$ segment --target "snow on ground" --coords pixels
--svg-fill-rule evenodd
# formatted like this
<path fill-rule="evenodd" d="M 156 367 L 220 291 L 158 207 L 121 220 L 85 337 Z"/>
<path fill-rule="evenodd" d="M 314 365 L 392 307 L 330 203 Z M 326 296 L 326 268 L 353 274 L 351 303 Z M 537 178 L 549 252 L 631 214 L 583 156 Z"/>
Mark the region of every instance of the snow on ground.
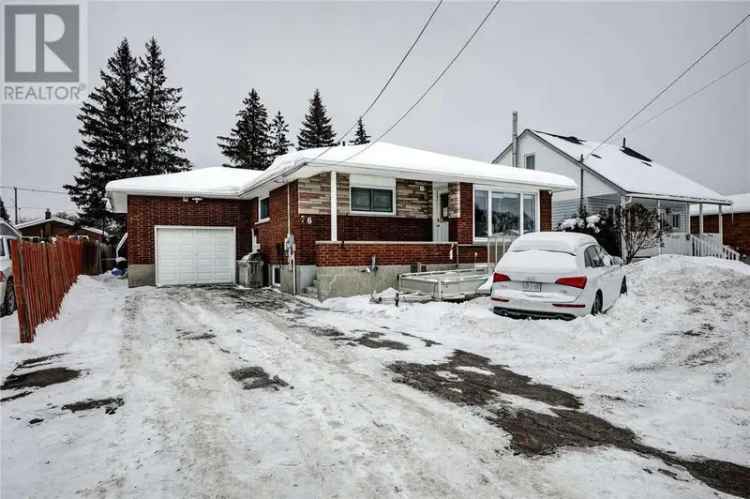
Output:
<path fill-rule="evenodd" d="M 699 455 L 750 466 L 750 362 L 750 266 L 719 260 L 661 256 L 629 267 L 629 295 L 621 298 L 606 315 L 570 321 L 516 321 L 491 314 L 486 297 L 459 304 L 444 303 L 373 305 L 364 296 L 306 303 L 277 293 L 226 288 L 128 288 L 122 279 L 82 277 L 66 298 L 60 318 L 41 327 L 34 345 L 9 345 L 10 318 L 2 319 L 2 379 L 23 359 L 64 352 L 49 365 L 83 370 L 79 379 L 41 388 L 0 406 L 1 440 L 0 494 L 4 497 L 108 496 L 399 497 L 643 497 L 706 497 L 717 492 L 678 467 L 670 467 L 659 459 L 608 447 L 562 449 L 551 456 L 523 457 L 509 449 L 510 435 L 487 421 L 483 409 L 458 405 L 398 382 L 387 367 L 391 362 L 444 363 L 456 348 L 482 355 L 519 373 L 579 396 L 585 411 L 635 432 L 643 443 L 688 457 Z M 228 372 L 254 365 L 292 385 L 246 390 Z M 64 403 L 121 396 L 125 404 L 108 416 L 102 408 L 74 413 L 61 408 Z M 497 404 L 551 414 L 551 406 L 516 395 L 499 394 Z M 461 366 L 439 376 L 489 376 L 486 367 Z M 394 348 L 376 348 L 388 340 Z M 17 393 L 3 389 L 2 398 Z"/>

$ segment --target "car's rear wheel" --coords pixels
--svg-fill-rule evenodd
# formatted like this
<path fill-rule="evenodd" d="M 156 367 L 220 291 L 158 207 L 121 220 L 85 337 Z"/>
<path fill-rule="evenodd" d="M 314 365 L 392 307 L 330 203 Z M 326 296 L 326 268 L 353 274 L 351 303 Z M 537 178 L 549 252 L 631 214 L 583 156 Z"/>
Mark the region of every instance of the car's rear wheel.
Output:
<path fill-rule="evenodd" d="M 3 303 L 3 315 L 7 315 L 11 314 L 16 310 L 16 306 L 15 293 L 12 279 L 9 279 L 7 283 L 5 296 Z"/>
<path fill-rule="evenodd" d="M 594 302 L 592 305 L 591 314 L 594 315 L 598 315 L 602 310 L 602 305 L 603 301 L 601 291 L 597 291 L 595 297 Z"/>
<path fill-rule="evenodd" d="M 620 294 L 627 294 L 628 291 L 627 286 L 626 278 L 624 276 L 621 285 Z"/>

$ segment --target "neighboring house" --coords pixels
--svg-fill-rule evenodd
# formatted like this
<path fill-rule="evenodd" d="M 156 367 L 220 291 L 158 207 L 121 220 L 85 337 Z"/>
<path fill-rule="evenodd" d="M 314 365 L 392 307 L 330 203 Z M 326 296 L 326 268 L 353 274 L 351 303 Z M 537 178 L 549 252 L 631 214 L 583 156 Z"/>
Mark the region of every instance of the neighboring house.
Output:
<path fill-rule="evenodd" d="M 101 241 L 109 235 L 105 232 L 96 228 L 84 226 L 79 226 L 74 222 L 70 220 L 58 217 L 52 216 L 48 209 L 45 214 L 45 217 L 21 223 L 16 225 L 16 229 L 21 233 L 22 237 L 31 239 L 48 240 L 54 237 L 63 237 L 84 238 Z"/>
<path fill-rule="evenodd" d="M 744 255 L 750 255 L 750 193 L 725 196 L 733 202 L 731 209 L 722 214 L 722 226 L 724 243 L 734 248 Z M 703 231 L 707 233 L 718 233 L 718 210 L 714 207 L 704 209 Z M 691 216 L 691 233 L 697 235 L 700 231 L 700 215 L 698 206 L 693 205 L 690 212 Z"/>
<path fill-rule="evenodd" d="M 167 175 L 116 180 L 106 186 L 114 212 L 127 213 L 129 277 L 131 285 L 151 285 L 235 282 L 235 261 L 251 251 L 258 252 L 267 266 L 270 284 L 292 293 L 315 285 L 320 298 L 366 293 L 397 285 L 398 275 L 414 268 L 446 269 L 486 262 L 487 240 L 499 235 L 551 229 L 550 208 L 551 193 L 576 188 L 571 179 L 555 174 L 498 167 L 492 164 L 383 143 L 366 146 L 333 147 L 322 156 L 323 149 L 298 151 L 280 157 L 265 171 L 208 168 Z"/>
<path fill-rule="evenodd" d="M 624 144 L 620 147 L 579 138 L 526 129 L 519 135 L 494 159 L 493 163 L 513 166 L 514 156 L 517 167 L 559 174 L 575 179 L 577 190 L 561 192 L 553 196 L 551 221 L 554 228 L 566 218 L 575 217 L 581 203 L 589 214 L 604 212 L 611 214 L 619 207 L 623 207 L 630 203 L 639 203 L 648 208 L 661 210 L 662 218 L 671 228 L 671 234 L 665 236 L 665 242 L 662 252 L 688 253 L 690 228 L 689 211 L 691 204 L 710 205 L 721 207 L 731 205 L 730 199 L 656 162 Z M 658 247 L 640 252 L 637 256 L 649 256 L 660 252 Z M 720 233 L 715 236 L 716 243 L 720 240 Z"/>

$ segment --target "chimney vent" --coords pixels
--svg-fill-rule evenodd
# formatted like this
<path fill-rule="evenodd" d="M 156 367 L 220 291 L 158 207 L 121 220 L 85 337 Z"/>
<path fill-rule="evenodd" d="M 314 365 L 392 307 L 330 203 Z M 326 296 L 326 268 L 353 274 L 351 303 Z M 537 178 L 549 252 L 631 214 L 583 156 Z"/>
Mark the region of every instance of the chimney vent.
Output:
<path fill-rule="evenodd" d="M 623 137 L 622 142 L 622 147 L 624 150 L 627 146 L 626 145 L 626 139 L 627 138 Z"/>
<path fill-rule="evenodd" d="M 45 210 L 45 219 L 48 220 L 51 218 L 51 212 L 49 208 Z"/>
<path fill-rule="evenodd" d="M 512 166 L 517 168 L 519 167 L 518 154 L 518 112 L 513 110 L 512 117 Z"/>

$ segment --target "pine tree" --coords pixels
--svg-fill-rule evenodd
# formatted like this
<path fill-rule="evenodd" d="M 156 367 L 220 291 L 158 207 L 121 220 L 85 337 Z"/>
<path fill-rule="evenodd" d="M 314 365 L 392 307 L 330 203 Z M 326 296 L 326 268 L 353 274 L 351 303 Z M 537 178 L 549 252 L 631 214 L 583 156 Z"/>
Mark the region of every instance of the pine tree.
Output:
<path fill-rule="evenodd" d="M 299 134 L 297 138 L 299 150 L 321 147 L 326 147 L 335 145 L 335 135 L 331 123 L 331 119 L 327 115 L 325 106 L 323 105 L 319 90 L 316 89 L 312 98 L 306 115 Z"/>
<path fill-rule="evenodd" d="M 352 143 L 354 145 L 362 145 L 370 143 L 370 136 L 366 133 L 363 122 L 362 118 L 360 117 L 357 123 L 357 128 L 355 134 L 355 138 Z"/>
<path fill-rule="evenodd" d="M 259 95 L 254 88 L 243 101 L 244 107 L 236 114 L 238 120 L 228 136 L 218 136 L 218 144 L 224 155 L 229 159 L 229 163 L 223 165 L 229 167 L 262 170 L 266 169 L 270 164 L 269 151 L 270 142 L 269 137 L 269 128 L 266 109 L 261 102 Z"/>
<path fill-rule="evenodd" d="M 165 62 L 156 39 L 152 37 L 146 44 L 146 55 L 138 60 L 139 74 L 137 82 L 137 88 L 141 100 L 139 120 L 141 124 L 139 128 L 141 135 L 140 151 L 141 161 L 140 174 L 149 175 L 178 172 L 190 169 L 190 162 L 183 156 L 184 150 L 182 145 L 187 139 L 187 132 L 179 126 L 184 118 L 184 106 L 180 104 L 183 88 L 166 86 Z"/>
<path fill-rule="evenodd" d="M 269 153 L 272 159 L 276 157 L 287 153 L 292 143 L 288 140 L 287 135 L 289 131 L 289 127 L 280 111 L 278 111 L 270 125 L 270 149 Z"/>
<path fill-rule="evenodd" d="M 63 185 L 81 213 L 82 223 L 99 227 L 110 217 L 105 209 L 105 185 L 112 180 L 140 175 L 141 166 L 139 156 L 139 99 L 137 87 L 138 63 L 131 53 L 128 42 L 125 38 L 107 62 L 106 69 L 100 71 L 101 84 L 94 89 L 82 106 L 77 118 L 80 122 L 81 144 L 75 147 L 76 159 L 81 169 L 80 174 L 74 177 L 74 184 Z"/>
<path fill-rule="evenodd" d="M 0 200 L 0 219 L 6 221 L 7 223 L 10 219 L 10 218 L 3 201 L 1 197 Z"/>

